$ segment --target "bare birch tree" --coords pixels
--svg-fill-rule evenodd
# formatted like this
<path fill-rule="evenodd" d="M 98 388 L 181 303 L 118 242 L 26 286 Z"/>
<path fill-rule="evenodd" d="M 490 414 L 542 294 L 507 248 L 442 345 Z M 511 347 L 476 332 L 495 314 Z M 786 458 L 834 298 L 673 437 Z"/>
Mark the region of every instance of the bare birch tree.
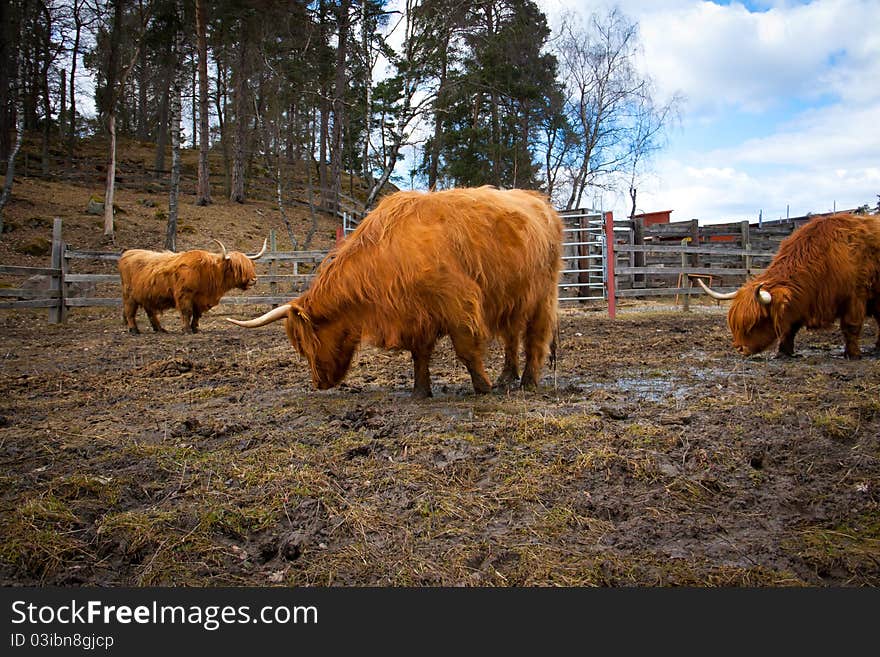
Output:
<path fill-rule="evenodd" d="M 176 0 L 177 22 L 174 40 L 173 73 L 169 92 L 171 147 L 172 162 L 169 198 L 169 207 L 164 248 L 176 252 L 176 242 L 179 206 L 179 196 L 181 161 L 180 145 L 181 141 L 181 123 L 182 119 L 181 98 L 183 85 L 184 67 L 183 38 L 182 23 L 183 19 L 182 0 Z"/>
<path fill-rule="evenodd" d="M 197 205 L 203 206 L 211 204 L 208 155 L 209 151 L 209 115 L 208 92 L 206 20 L 205 0 L 196 0 L 196 20 L 198 63 L 198 79 L 199 151 Z"/>
<path fill-rule="evenodd" d="M 116 126 L 117 104 L 125 86 L 125 82 L 136 65 L 140 49 L 152 9 L 152 3 L 144 13 L 140 33 L 135 41 L 134 53 L 126 69 L 117 77 L 117 63 L 119 54 L 122 28 L 122 10 L 123 0 L 117 0 L 114 4 L 114 14 L 111 41 L 110 62 L 107 81 L 106 96 L 106 125 L 110 143 L 104 199 L 104 239 L 111 241 L 115 241 L 114 211 L 113 207 L 115 191 L 116 155 Z"/>
<path fill-rule="evenodd" d="M 558 194 L 565 193 L 565 208 L 580 207 L 587 187 L 610 188 L 634 168 L 663 128 L 680 99 L 674 98 L 665 105 L 659 107 L 653 99 L 654 90 L 651 79 L 638 71 L 635 60 L 639 49 L 638 26 L 615 8 L 604 14 L 593 14 L 586 29 L 568 15 L 563 22 L 558 48 L 560 75 L 567 89 L 567 114 L 576 147 L 560 172 L 564 179 L 556 187 Z M 649 132 L 638 139 L 641 129 Z"/>

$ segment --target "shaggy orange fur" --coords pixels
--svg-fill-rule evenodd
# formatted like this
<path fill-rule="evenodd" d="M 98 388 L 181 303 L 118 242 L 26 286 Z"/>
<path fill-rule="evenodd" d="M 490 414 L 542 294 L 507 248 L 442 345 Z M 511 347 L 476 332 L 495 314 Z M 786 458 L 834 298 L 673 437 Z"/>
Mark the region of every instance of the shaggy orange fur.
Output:
<path fill-rule="evenodd" d="M 184 332 L 197 332 L 200 316 L 217 304 L 224 294 L 235 287 L 244 290 L 256 283 L 256 272 L 253 262 L 245 254 L 235 251 L 229 252 L 228 257 L 202 250 L 193 250 L 180 253 L 132 249 L 124 252 L 117 263 L 122 280 L 123 316 L 130 332 L 139 333 L 135 317 L 139 307 L 143 306 L 154 331 L 165 332 L 159 322 L 159 313 L 175 306 L 180 314 Z"/>
<path fill-rule="evenodd" d="M 285 322 L 289 340 L 310 363 L 314 385 L 322 390 L 337 385 L 347 373 L 355 350 L 363 339 L 384 349 L 403 349 L 411 351 L 414 365 L 414 397 L 431 396 L 429 362 L 437 340 L 449 334 L 457 355 L 469 371 L 475 392 L 486 393 L 492 388 L 483 364 L 483 352 L 489 338 L 500 335 L 505 349 L 505 363 L 498 384 L 507 385 L 519 378 L 518 348 L 522 339 L 526 361 L 520 383 L 525 388 L 536 387 L 557 322 L 557 289 L 561 260 L 562 223 L 545 197 L 536 192 L 479 187 L 432 192 L 399 192 L 383 199 L 350 236 L 321 265 L 310 289 L 290 302 Z"/>
<path fill-rule="evenodd" d="M 828 327 L 838 318 L 845 342 L 845 357 L 855 359 L 860 357 L 859 339 L 866 314 L 872 315 L 880 326 L 880 217 L 869 215 L 838 214 L 813 219 L 784 240 L 770 266 L 760 275 L 746 283 L 737 293 L 728 312 L 728 324 L 732 332 L 734 345 L 742 354 L 753 354 L 764 350 L 778 340 L 780 354 L 793 355 L 795 334 L 801 327 L 816 328 Z M 771 294 L 770 305 L 762 304 L 758 298 L 758 288 Z M 880 351 L 880 337 L 876 348 Z"/>

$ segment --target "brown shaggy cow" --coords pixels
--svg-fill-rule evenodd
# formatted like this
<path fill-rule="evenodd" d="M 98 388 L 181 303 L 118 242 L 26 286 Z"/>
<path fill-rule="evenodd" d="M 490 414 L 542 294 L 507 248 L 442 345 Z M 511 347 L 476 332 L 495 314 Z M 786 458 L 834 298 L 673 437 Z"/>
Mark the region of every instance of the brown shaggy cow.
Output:
<path fill-rule="evenodd" d="M 779 340 L 779 355 L 793 356 L 795 335 L 801 327 L 825 328 L 838 319 L 845 342 L 845 358 L 860 359 L 859 339 L 866 314 L 872 315 L 880 327 L 880 216 L 838 214 L 813 219 L 784 240 L 770 265 L 762 274 L 747 282 L 736 292 L 721 294 L 713 291 L 697 280 L 709 294 L 718 299 L 734 299 L 727 317 L 735 348 L 745 356 L 761 352 Z M 880 336 L 875 349 L 880 350 Z"/>
<path fill-rule="evenodd" d="M 557 322 L 557 288 L 560 265 L 562 229 L 560 217 L 541 194 L 521 190 L 499 190 L 489 186 L 432 192 L 399 192 L 385 198 L 321 265 L 311 287 L 301 296 L 251 321 L 230 321 L 251 328 L 285 318 L 289 340 L 309 362 L 313 383 L 319 390 L 336 386 L 347 374 L 354 352 L 363 339 L 383 349 L 404 349 L 411 352 L 414 366 L 413 397 L 431 397 L 429 363 L 437 339 L 449 334 L 458 358 L 466 365 L 476 393 L 488 393 L 492 387 L 483 365 L 483 351 L 490 337 L 500 335 L 505 349 L 504 367 L 497 384 L 506 386 L 518 379 L 518 342 L 524 342 L 525 364 L 520 383 L 523 388 L 536 387 Z"/>
<path fill-rule="evenodd" d="M 236 251 L 228 252 L 219 240 L 214 240 L 220 245 L 222 253 L 213 253 L 202 250 L 192 250 L 180 253 L 134 249 L 126 250 L 119 259 L 118 266 L 122 281 L 123 317 L 131 333 L 139 333 L 135 317 L 139 307 L 143 306 L 154 332 L 165 332 L 159 322 L 159 313 L 175 306 L 181 315 L 184 333 L 197 333 L 200 316 L 217 304 L 224 294 L 234 288 L 246 290 L 256 282 L 256 273 L 253 261 L 265 253 L 268 244 L 265 240 L 260 252 L 252 256 Z"/>

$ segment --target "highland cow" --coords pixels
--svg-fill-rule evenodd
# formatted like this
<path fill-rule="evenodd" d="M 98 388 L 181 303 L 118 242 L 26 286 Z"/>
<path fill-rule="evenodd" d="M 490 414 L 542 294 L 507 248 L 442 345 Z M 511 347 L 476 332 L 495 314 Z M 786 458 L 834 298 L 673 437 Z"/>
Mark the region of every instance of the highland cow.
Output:
<path fill-rule="evenodd" d="M 725 294 L 718 293 L 697 281 L 715 299 L 733 299 L 727 318 L 735 349 L 745 355 L 759 353 L 777 341 L 780 356 L 793 356 L 795 335 L 802 328 L 826 328 L 838 319 L 845 343 L 844 356 L 849 359 L 861 358 L 859 340 L 866 315 L 872 315 L 880 326 L 880 217 L 871 215 L 837 214 L 813 219 L 784 240 L 770 265 L 763 273 L 747 282 L 737 291 Z M 875 349 L 880 350 L 880 335 Z"/>
<path fill-rule="evenodd" d="M 323 261 L 310 288 L 299 297 L 251 321 L 229 320 L 244 327 L 255 327 L 284 319 L 289 340 L 309 363 L 314 386 L 323 390 L 341 383 L 362 340 L 384 349 L 411 351 L 414 370 L 413 397 L 431 397 L 429 363 L 437 340 L 448 334 L 458 358 L 466 366 L 476 393 L 487 393 L 493 388 L 482 362 L 487 340 L 499 335 L 504 345 L 504 366 L 497 383 L 505 387 L 517 381 L 524 388 L 536 387 L 552 341 L 557 321 L 557 289 L 561 260 L 562 222 L 556 212 L 541 193 L 520 190 L 499 190 L 489 186 L 432 192 L 399 192 L 384 198 L 341 245 Z M 518 357 L 520 342 L 524 345 L 525 365 L 520 379 Z"/>
<path fill-rule="evenodd" d="M 200 250 L 192 250 L 180 253 L 137 249 L 126 250 L 119 259 L 118 266 L 122 282 L 123 316 L 130 333 L 139 333 L 135 317 L 139 307 L 143 306 L 154 332 L 165 332 L 159 321 L 159 316 L 163 311 L 173 307 L 180 313 L 184 333 L 196 333 L 202 315 L 215 305 L 230 290 L 236 288 L 245 290 L 255 284 L 257 277 L 253 261 L 265 254 L 267 246 L 266 240 L 260 252 L 252 256 L 236 251 L 228 252 L 220 240 L 214 240 L 220 245 L 221 254 Z"/>

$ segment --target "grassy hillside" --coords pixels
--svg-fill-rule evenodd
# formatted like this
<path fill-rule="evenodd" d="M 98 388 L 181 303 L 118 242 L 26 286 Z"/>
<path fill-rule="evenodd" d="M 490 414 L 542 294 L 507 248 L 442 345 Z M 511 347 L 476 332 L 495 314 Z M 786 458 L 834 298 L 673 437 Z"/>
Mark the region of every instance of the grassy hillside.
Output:
<path fill-rule="evenodd" d="M 105 138 L 86 140 L 78 146 L 72 168 L 67 168 L 63 150 L 57 144 L 52 148 L 48 176 L 41 171 L 39 140 L 29 137 L 23 145 L 17 167 L 12 197 L 4 211 L 4 232 L 0 238 L 0 263 L 43 267 L 46 263 L 54 216 L 63 218 L 63 239 L 73 247 L 83 249 L 162 248 L 167 224 L 169 174 L 154 175 L 155 144 L 123 139 L 118 144 L 115 244 L 107 244 L 103 237 L 103 216 L 86 213 L 90 198 L 103 200 L 108 149 Z M 242 204 L 228 201 L 224 189 L 224 172 L 221 153 L 212 153 L 210 163 L 213 204 L 205 207 L 195 206 L 197 150 L 185 150 L 182 154 L 182 171 L 178 232 L 178 251 L 193 248 L 217 248 L 211 238 L 220 239 L 229 249 L 256 251 L 271 229 L 276 231 L 279 250 L 292 250 L 292 245 L 275 199 L 274 183 L 258 163 L 254 163 L 247 184 L 249 200 Z M 297 197 L 306 200 L 304 173 L 302 164 L 295 164 L 287 174 L 288 194 L 285 211 L 291 223 L 293 234 L 301 247 L 313 221 L 308 205 L 292 202 Z M 310 246 L 314 249 L 327 249 L 333 244 L 340 219 L 328 213 L 318 212 L 317 218 L 318 229 Z M 366 189 L 361 180 L 355 177 L 343 180 L 343 192 L 361 200 L 366 197 Z M 165 166 L 170 168 L 170 152 L 166 157 Z"/>

